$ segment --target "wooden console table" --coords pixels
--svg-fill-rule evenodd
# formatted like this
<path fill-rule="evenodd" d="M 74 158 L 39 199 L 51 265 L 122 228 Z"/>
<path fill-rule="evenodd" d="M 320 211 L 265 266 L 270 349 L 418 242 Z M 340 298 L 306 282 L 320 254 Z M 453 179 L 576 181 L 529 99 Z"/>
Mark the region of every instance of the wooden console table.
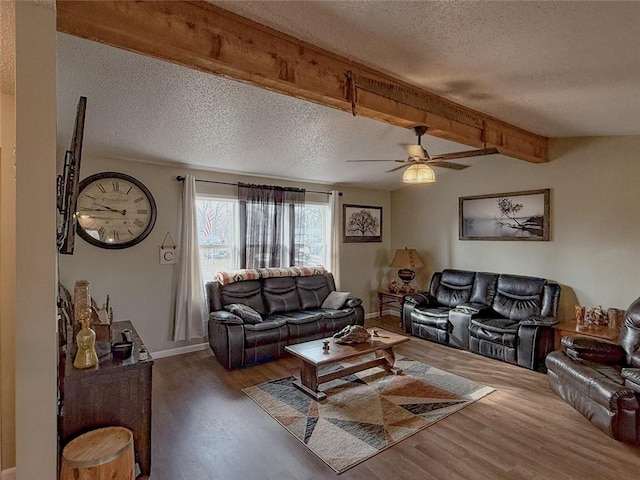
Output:
<path fill-rule="evenodd" d="M 577 325 L 575 319 L 570 320 L 564 320 L 552 327 L 555 329 L 554 343 L 555 349 L 560 349 L 561 339 L 564 336 L 575 336 L 579 335 L 605 339 L 613 342 L 617 342 L 619 336 L 620 330 L 609 328 L 605 326 L 595 326 Z"/>
<path fill-rule="evenodd" d="M 140 349 L 144 346 L 130 320 L 112 323 L 112 341 L 122 341 L 121 331 L 126 328 L 131 329 L 134 346 L 132 356 L 124 360 L 113 359 L 111 353 L 100 358 L 97 367 L 80 370 L 73 367 L 73 362 L 76 351 L 75 343 L 68 340 L 66 353 L 61 353 L 59 381 L 61 407 L 59 413 L 59 435 L 61 447 L 77 436 L 95 428 L 111 426 L 122 426 L 131 430 L 134 438 L 135 458 L 142 476 L 150 476 L 151 456 L 151 401 L 153 360 L 149 354 L 146 360 L 139 360 Z"/>

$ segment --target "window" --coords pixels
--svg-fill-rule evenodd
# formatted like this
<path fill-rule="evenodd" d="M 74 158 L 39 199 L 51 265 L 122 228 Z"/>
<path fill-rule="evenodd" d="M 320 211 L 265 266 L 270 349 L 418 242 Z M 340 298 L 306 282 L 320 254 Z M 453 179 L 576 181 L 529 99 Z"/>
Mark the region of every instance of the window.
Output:
<path fill-rule="evenodd" d="M 218 271 L 239 269 L 239 253 L 238 249 L 239 219 L 238 200 L 224 197 L 200 196 L 196 201 L 201 264 L 204 282 L 211 280 Z M 298 254 L 295 265 L 329 265 L 330 230 L 331 226 L 330 209 L 328 204 L 308 203 L 297 208 L 296 217 L 300 219 L 300 228 L 296 228 L 295 239 Z"/>
<path fill-rule="evenodd" d="M 196 202 L 198 230 L 198 237 L 200 248 L 201 270 L 205 282 L 213 278 L 216 272 L 224 270 L 232 270 L 238 268 L 237 239 L 237 201 L 228 199 L 207 197 L 199 197 Z"/>

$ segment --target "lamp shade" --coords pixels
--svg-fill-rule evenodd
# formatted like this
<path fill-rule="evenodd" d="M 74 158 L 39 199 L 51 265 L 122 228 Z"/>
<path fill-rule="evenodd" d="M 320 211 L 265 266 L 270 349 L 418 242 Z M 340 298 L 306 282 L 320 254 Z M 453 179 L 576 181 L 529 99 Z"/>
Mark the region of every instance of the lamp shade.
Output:
<path fill-rule="evenodd" d="M 390 265 L 392 267 L 407 269 L 415 269 L 420 268 L 424 266 L 424 264 L 417 253 L 416 249 L 409 249 L 405 248 L 396 250 L 394 257 Z"/>
<path fill-rule="evenodd" d="M 405 183 L 416 184 L 431 183 L 435 182 L 435 174 L 433 170 L 427 165 L 420 163 L 414 163 L 405 169 L 401 180 Z"/>

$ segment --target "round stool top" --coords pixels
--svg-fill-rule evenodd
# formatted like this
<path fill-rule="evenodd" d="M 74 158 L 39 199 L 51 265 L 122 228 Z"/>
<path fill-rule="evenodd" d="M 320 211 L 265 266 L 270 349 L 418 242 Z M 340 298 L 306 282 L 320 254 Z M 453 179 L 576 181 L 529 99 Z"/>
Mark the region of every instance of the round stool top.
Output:
<path fill-rule="evenodd" d="M 101 465 L 112 461 L 120 456 L 132 443 L 133 437 L 132 433 L 129 429 L 122 427 L 105 427 L 88 432 L 79 436 L 68 443 L 63 449 L 62 458 L 66 464 L 75 468 L 83 468 Z"/>

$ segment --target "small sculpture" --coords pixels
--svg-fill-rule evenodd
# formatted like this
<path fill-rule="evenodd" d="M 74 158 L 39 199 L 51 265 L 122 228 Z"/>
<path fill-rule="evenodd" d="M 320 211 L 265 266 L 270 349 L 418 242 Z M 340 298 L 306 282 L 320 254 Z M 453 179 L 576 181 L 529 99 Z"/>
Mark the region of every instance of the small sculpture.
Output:
<path fill-rule="evenodd" d="M 80 313 L 80 317 L 82 328 L 78 333 L 76 337 L 77 345 L 77 353 L 74 362 L 74 367 L 80 369 L 93 367 L 98 364 L 98 357 L 95 349 L 96 333 L 90 328 L 91 310 L 89 307 L 84 307 Z"/>
<path fill-rule="evenodd" d="M 368 341 L 372 335 L 363 327 L 358 325 L 351 325 L 345 327 L 340 331 L 336 333 L 333 337 L 335 342 L 341 344 L 345 344 L 362 343 Z"/>
<path fill-rule="evenodd" d="M 325 351 L 329 351 L 330 349 L 330 344 L 329 340 L 323 340 L 323 350 Z"/>

